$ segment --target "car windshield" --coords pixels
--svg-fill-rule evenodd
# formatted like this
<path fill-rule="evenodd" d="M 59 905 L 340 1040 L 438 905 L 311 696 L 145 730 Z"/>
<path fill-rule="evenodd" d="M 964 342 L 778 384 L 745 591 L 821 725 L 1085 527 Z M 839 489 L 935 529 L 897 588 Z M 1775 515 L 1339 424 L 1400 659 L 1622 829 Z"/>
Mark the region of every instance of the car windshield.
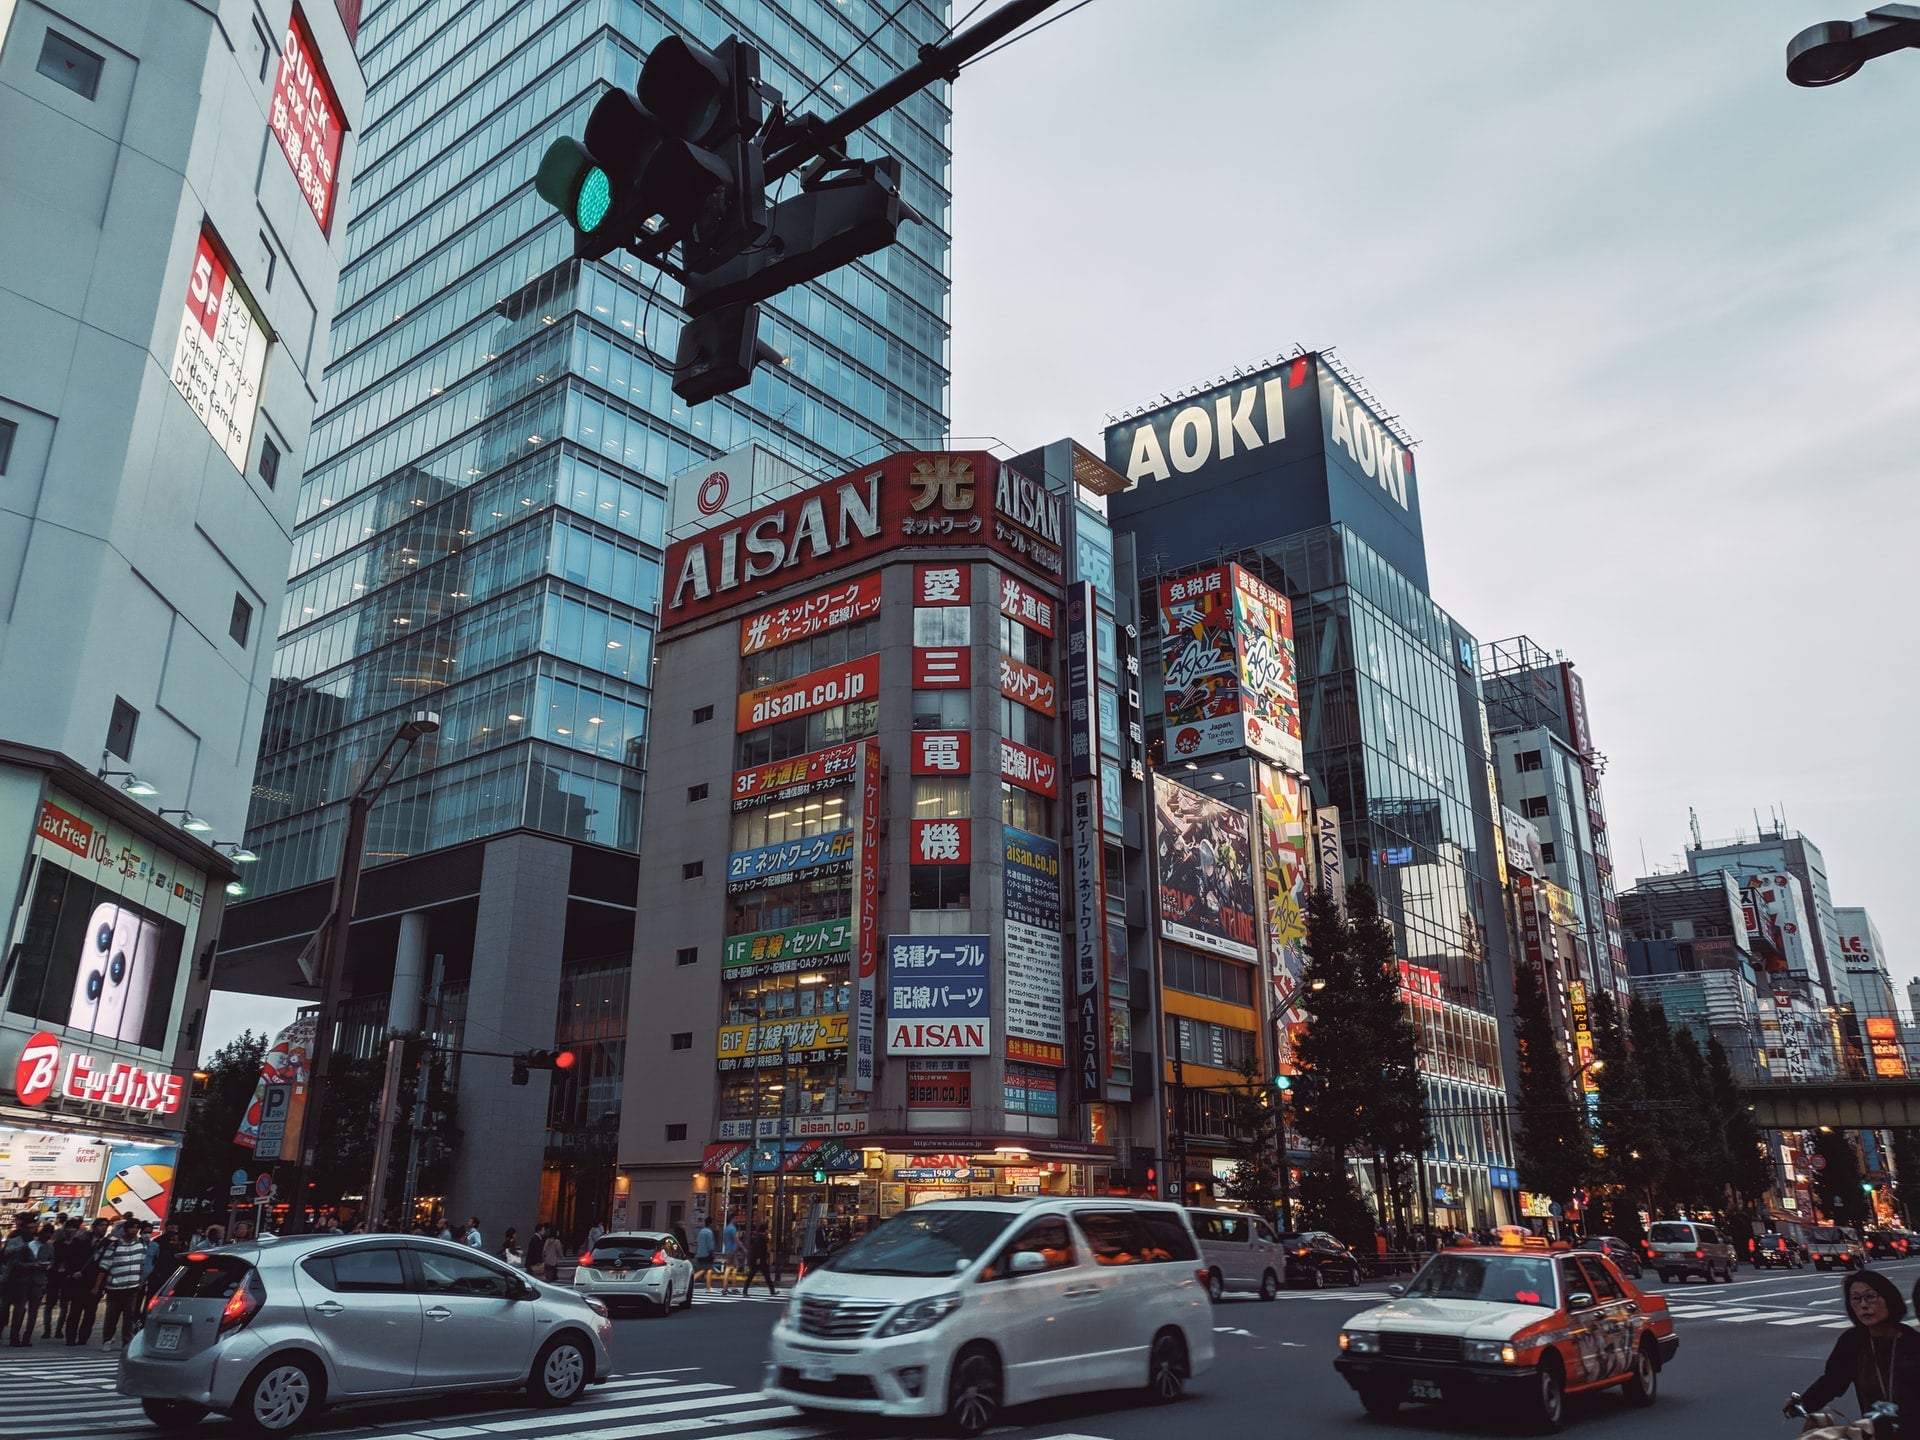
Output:
<path fill-rule="evenodd" d="M 1600 1237 L 1588 1237 L 1580 1242 L 1577 1248 L 1588 1251 L 1606 1251 L 1613 1242 L 1606 1238 Z"/>
<path fill-rule="evenodd" d="M 590 1257 L 595 1262 L 614 1260 L 649 1259 L 665 1246 L 665 1237 L 642 1235 L 617 1235 L 604 1237 L 591 1248 Z"/>
<path fill-rule="evenodd" d="M 1657 1222 L 1649 1228 L 1649 1239 L 1654 1244 L 1668 1244 L 1691 1245 L 1695 1243 L 1695 1236 L 1691 1225 L 1680 1222 Z"/>
<path fill-rule="evenodd" d="M 1013 1212 L 956 1208 L 908 1211 L 895 1216 L 832 1257 L 825 1267 L 841 1273 L 906 1276 L 938 1276 L 958 1273 L 976 1261 L 1015 1218 Z"/>
<path fill-rule="evenodd" d="M 1552 1261 L 1545 1258 L 1512 1255 L 1440 1254 L 1431 1259 L 1404 1292 L 1409 1297 L 1465 1300 L 1536 1305 L 1551 1309 L 1557 1307 Z"/>

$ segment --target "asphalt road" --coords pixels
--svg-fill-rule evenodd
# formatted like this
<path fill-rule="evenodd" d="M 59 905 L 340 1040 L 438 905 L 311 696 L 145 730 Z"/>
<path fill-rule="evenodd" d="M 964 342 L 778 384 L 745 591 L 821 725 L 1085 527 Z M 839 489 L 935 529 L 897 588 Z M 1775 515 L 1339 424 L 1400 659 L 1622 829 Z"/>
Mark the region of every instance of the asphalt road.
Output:
<path fill-rule="evenodd" d="M 773 1302 L 699 1299 L 692 1310 L 616 1322 L 616 1376 L 568 1412 L 536 1411 L 518 1395 L 330 1413 L 313 1432 L 344 1440 L 636 1440 L 693 1434 L 716 1440 L 826 1440 L 840 1432 L 758 1399 L 766 1336 L 778 1312 Z M 1409 1405 L 1390 1423 L 1368 1419 L 1331 1366 L 1337 1331 L 1348 1317 L 1386 1297 L 1379 1286 L 1287 1294 L 1272 1303 L 1234 1297 L 1215 1309 L 1217 1360 L 1178 1405 L 1142 1409 L 1129 1397 L 1105 1395 L 1014 1411 L 999 1434 L 1042 1440 L 1171 1440 L 1175 1437 L 1284 1434 L 1311 1437 L 1492 1436 L 1518 1433 L 1497 1418 Z M 1653 1408 L 1635 1410 L 1614 1392 L 1569 1403 L 1568 1433 L 1603 1440 L 1786 1440 L 1795 1433 L 1778 1415 L 1784 1395 L 1813 1381 L 1843 1321 L 1838 1275 L 1741 1271 L 1734 1285 L 1645 1283 L 1668 1296 L 1682 1341 Z M 112 1394 L 112 1358 L 38 1349 L 0 1353 L 0 1436 L 7 1440 L 139 1440 L 144 1428 L 137 1406 Z M 1920 1277 L 1920 1261 L 1880 1266 L 1907 1292 Z M 851 1431 L 864 1439 L 928 1432 L 871 1424 Z M 216 1420 L 197 1432 L 214 1440 L 240 1433 Z"/>

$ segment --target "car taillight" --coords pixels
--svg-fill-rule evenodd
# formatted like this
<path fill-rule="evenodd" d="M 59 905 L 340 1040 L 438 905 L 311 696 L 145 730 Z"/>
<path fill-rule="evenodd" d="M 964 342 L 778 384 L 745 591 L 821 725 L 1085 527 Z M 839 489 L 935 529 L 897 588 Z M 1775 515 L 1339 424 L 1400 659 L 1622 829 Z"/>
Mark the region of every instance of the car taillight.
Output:
<path fill-rule="evenodd" d="M 651 1259 L 650 1263 L 655 1266 L 663 1266 L 667 1264 L 667 1255 L 663 1248 L 656 1250 Z"/>
<path fill-rule="evenodd" d="M 250 1273 L 224 1305 L 217 1333 L 221 1335 L 244 1327 L 259 1311 L 263 1302 L 264 1295 L 254 1274 Z"/>
<path fill-rule="evenodd" d="M 1203 1286 L 1209 1283 L 1211 1273 L 1209 1269 L 1205 1267 L 1199 1267 L 1194 1272 L 1195 1278 Z"/>
<path fill-rule="evenodd" d="M 1293 1254 L 1298 1257 L 1306 1257 L 1309 1253 L 1309 1249 L 1305 1247 L 1294 1249 Z"/>
<path fill-rule="evenodd" d="M 1699 1259 L 1704 1259 L 1704 1250 L 1696 1250 L 1694 1253 L 1694 1258 Z"/>
<path fill-rule="evenodd" d="M 592 1264 L 592 1259 L 590 1254 L 582 1254 L 578 1260 L 578 1266 L 586 1268 L 591 1268 Z"/>

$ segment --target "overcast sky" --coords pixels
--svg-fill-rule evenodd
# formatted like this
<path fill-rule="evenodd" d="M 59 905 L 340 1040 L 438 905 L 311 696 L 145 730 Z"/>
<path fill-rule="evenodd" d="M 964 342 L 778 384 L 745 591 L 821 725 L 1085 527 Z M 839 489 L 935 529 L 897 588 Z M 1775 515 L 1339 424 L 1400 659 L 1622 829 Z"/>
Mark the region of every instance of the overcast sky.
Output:
<path fill-rule="evenodd" d="M 1836 904 L 1868 906 L 1884 935 L 1897 984 L 1920 973 L 1920 915 L 1908 904 L 1916 801 L 1916 452 L 1920 408 L 1920 51 L 1885 57 L 1834 89 L 1801 91 L 1783 79 L 1785 41 L 1806 24 L 1856 11 L 1861 0 L 1398 4 L 1291 0 L 1099 0 L 965 72 L 955 88 L 954 431 L 1023 447 L 1070 434 L 1097 450 L 1106 415 L 1292 347 L 1333 348 L 1415 435 L 1434 598 L 1484 640 L 1522 633 L 1576 661 L 1585 677 L 1621 881 L 1679 862 L 1692 805 L 1710 841 L 1779 811 L 1825 851 Z M 208 1039 L 282 1018 L 287 1005 L 221 996 Z"/>
<path fill-rule="evenodd" d="M 1685 3 L 1332 3 L 1328 0 L 1100 0 L 965 72 L 955 88 L 954 431 L 1026 446 L 1069 433 L 1096 450 L 1106 415 L 1292 347 L 1333 348 L 1415 435 L 1434 598 L 1484 640 L 1522 633 L 1576 661 L 1586 683 L 1621 882 L 1680 862 L 1691 804 L 1710 842 L 1779 811 L 1825 852 L 1836 905 L 1866 905 L 1883 932 L 1897 985 L 1920 973 L 1920 920 L 1912 906 L 1916 677 L 1915 454 L 1920 410 L 1920 51 L 1885 57 L 1835 89 L 1801 90 L 1784 81 L 1784 44 L 1807 23 L 1861 13 L 1857 0 L 1689 0 Z"/>

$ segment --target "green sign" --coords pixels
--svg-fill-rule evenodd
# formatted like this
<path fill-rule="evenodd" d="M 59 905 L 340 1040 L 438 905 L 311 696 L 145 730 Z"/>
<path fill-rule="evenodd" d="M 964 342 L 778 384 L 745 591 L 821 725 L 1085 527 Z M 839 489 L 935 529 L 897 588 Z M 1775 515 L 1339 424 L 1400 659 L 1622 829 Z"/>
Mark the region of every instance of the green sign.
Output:
<path fill-rule="evenodd" d="M 843 917 L 813 924 L 728 937 L 724 940 L 723 963 L 725 968 L 767 965 L 786 962 L 794 969 L 796 962 L 843 953 L 851 949 L 853 938 L 852 918 Z"/>

